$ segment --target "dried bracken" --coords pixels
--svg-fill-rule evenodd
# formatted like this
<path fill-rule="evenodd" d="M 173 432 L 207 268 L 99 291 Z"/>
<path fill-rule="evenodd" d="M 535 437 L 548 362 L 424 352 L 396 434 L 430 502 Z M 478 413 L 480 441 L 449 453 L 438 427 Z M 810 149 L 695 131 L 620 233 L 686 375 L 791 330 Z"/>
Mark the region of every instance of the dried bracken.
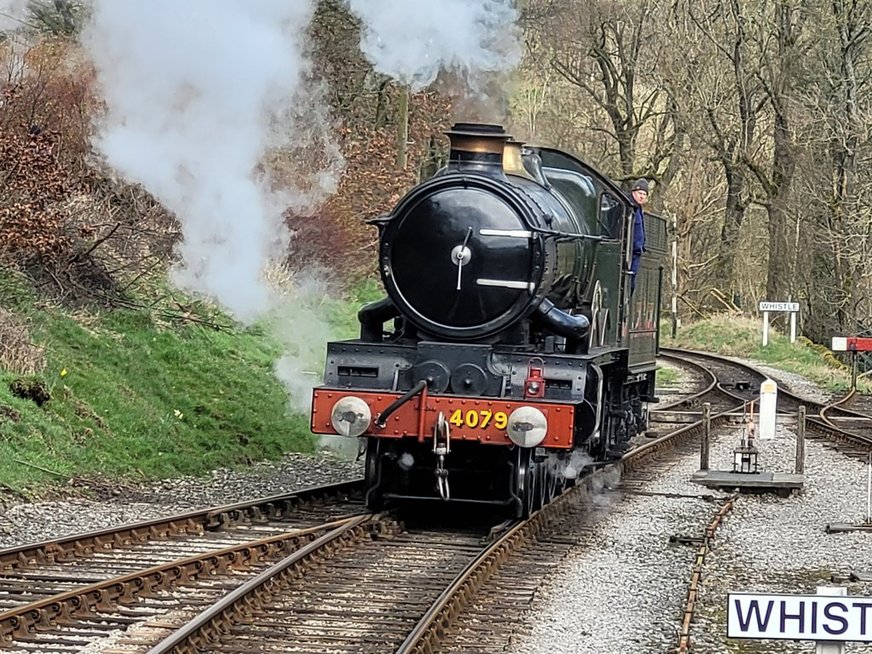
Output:
<path fill-rule="evenodd" d="M 45 353 L 41 348 L 33 344 L 27 324 L 20 318 L 0 307 L 0 368 L 4 369 L 16 374 L 25 375 L 35 374 L 43 370 L 46 365 Z"/>
<path fill-rule="evenodd" d="M 64 229 L 65 217 L 59 207 L 70 191 L 70 184 L 56 157 L 55 150 L 57 134 L 46 132 L 35 126 L 28 131 L 22 126 L 19 130 L 11 131 L 0 127 L 0 180 L 6 190 L 0 202 L 0 251 L 28 263 L 36 261 L 55 266 L 70 249 L 71 241 Z"/>

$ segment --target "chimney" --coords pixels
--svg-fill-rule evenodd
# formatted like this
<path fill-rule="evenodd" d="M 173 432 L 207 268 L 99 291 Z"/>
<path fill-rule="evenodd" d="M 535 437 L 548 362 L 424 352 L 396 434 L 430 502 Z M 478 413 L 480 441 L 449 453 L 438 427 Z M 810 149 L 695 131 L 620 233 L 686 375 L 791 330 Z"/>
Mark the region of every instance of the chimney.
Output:
<path fill-rule="evenodd" d="M 451 130 L 446 133 L 450 140 L 449 168 L 470 168 L 499 174 L 503 174 L 503 157 L 505 145 L 510 138 L 501 125 L 468 123 L 455 123 Z"/>

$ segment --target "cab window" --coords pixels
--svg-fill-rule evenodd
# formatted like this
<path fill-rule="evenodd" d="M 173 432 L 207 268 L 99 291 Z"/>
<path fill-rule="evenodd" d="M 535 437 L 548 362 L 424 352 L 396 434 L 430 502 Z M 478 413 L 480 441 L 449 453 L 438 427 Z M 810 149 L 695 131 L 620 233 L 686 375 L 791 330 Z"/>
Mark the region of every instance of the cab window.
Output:
<path fill-rule="evenodd" d="M 601 196 L 599 220 L 601 235 L 614 239 L 620 239 L 622 230 L 624 210 L 624 204 L 619 201 L 617 197 L 605 191 Z"/>

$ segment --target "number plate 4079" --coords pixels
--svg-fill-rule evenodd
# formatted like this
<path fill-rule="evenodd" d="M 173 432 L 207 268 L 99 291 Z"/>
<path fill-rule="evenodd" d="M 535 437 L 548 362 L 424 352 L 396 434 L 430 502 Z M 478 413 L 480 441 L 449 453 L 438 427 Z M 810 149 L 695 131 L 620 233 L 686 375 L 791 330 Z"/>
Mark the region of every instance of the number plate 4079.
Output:
<path fill-rule="evenodd" d="M 488 410 L 467 410 L 457 409 L 451 415 L 449 419 L 449 423 L 458 428 L 462 427 L 483 429 L 492 426 L 502 430 L 507 427 L 508 419 L 508 415 L 502 411 L 493 412 Z"/>

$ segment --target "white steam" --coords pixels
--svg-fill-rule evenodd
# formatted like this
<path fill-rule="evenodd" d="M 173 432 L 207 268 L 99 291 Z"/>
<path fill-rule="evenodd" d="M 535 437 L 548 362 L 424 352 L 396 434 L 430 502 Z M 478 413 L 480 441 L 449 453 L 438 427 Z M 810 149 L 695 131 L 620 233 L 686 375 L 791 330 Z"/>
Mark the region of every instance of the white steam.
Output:
<path fill-rule="evenodd" d="M 27 16 L 29 15 L 28 6 L 29 0 L 0 0 L 0 31 L 13 31 L 18 29 L 25 25 Z"/>
<path fill-rule="evenodd" d="M 323 316 L 326 312 L 326 303 L 330 294 L 321 274 L 316 273 L 295 278 L 292 286 L 285 285 L 283 300 L 270 314 L 269 322 L 285 353 L 275 364 L 275 374 L 288 389 L 292 406 L 300 412 L 307 412 L 310 408 L 312 388 L 321 382 L 321 368 L 325 354 L 325 342 L 330 338 L 329 327 Z"/>
<path fill-rule="evenodd" d="M 515 24 L 517 14 L 513 0 L 433 0 L 426 2 L 403 0 L 345 0 L 349 8 L 361 21 L 363 25 L 361 50 L 376 70 L 418 91 L 430 85 L 442 69 L 463 74 L 472 88 L 477 89 L 482 76 L 491 73 L 506 72 L 516 67 L 521 57 L 519 32 Z"/>
<path fill-rule="evenodd" d="M 566 479 L 577 479 L 586 466 L 593 464 L 594 460 L 588 453 L 578 450 L 573 450 L 568 460 L 556 460 L 550 461 L 551 465 L 556 467 L 559 474 Z"/>
<path fill-rule="evenodd" d="M 262 276 L 269 258 L 282 254 L 289 238 L 280 216 L 286 207 L 318 200 L 317 193 L 294 202 L 269 188 L 275 186 L 263 164 L 279 148 L 316 128 L 315 141 L 327 143 L 325 113 L 311 103 L 305 81 L 310 65 L 303 43 L 315 4 L 308 0 L 152 0 L 148 1 L 94 0 L 92 20 L 83 37 L 95 63 L 106 108 L 95 143 L 110 165 L 128 180 L 143 185 L 180 219 L 185 240 L 179 248 L 183 263 L 174 273 L 174 282 L 187 289 L 214 297 L 241 320 L 248 321 L 262 314 L 270 305 L 271 293 Z M 324 177 L 305 190 L 333 191 L 336 182 Z M 336 164 L 335 147 L 325 157 L 328 169 Z M 310 125 L 292 124 L 294 116 L 307 116 Z M 305 106 L 305 113 L 293 113 L 296 106 Z"/>
<path fill-rule="evenodd" d="M 92 11 L 82 39 L 94 63 L 105 106 L 93 143 L 110 166 L 128 181 L 141 184 L 176 215 L 182 226 L 181 263 L 172 275 L 176 285 L 212 297 L 246 323 L 264 316 L 286 340 L 287 352 L 275 369 L 289 388 L 294 406 L 306 409 L 324 357 L 324 344 L 329 332 L 320 303 L 326 292 L 318 283 L 294 280 L 295 290 L 282 299 L 264 278 L 273 260 L 286 254 L 289 235 L 281 216 L 287 208 L 303 216 L 335 189 L 343 162 L 331 130 L 325 93 L 313 84 L 307 37 L 317 0 L 90 0 Z M 363 21 L 362 49 L 377 70 L 418 90 L 433 82 L 440 70 L 456 71 L 475 89 L 483 76 L 512 69 L 521 58 L 513 0 L 437 0 L 427 3 L 405 0 L 344 0 L 351 11 Z M 0 0 L 0 6 L 19 7 L 20 1 Z"/>

